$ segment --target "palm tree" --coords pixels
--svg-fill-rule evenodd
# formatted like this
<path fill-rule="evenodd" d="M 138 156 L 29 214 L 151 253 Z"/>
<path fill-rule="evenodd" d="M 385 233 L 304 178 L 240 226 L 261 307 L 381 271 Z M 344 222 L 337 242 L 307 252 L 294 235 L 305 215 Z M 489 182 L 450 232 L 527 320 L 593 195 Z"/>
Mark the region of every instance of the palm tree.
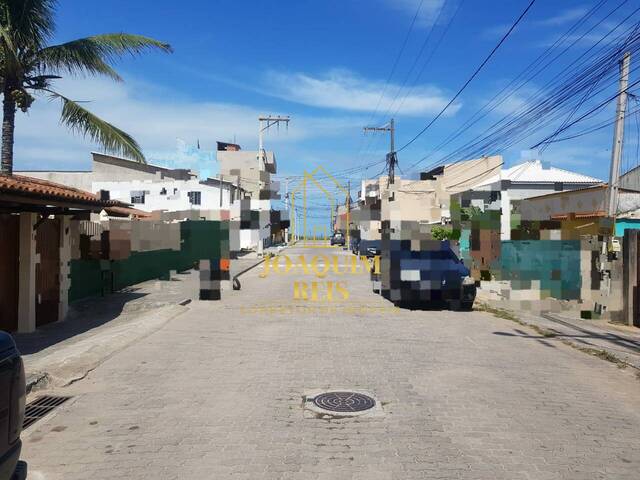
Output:
<path fill-rule="evenodd" d="M 170 45 L 143 36 L 120 33 L 97 35 L 57 45 L 47 46 L 55 30 L 54 17 L 58 0 L 0 0 L 0 87 L 3 98 L 3 113 L 1 159 L 1 174 L 11 174 L 13 169 L 13 153 L 16 109 L 27 112 L 35 99 L 33 94 L 40 93 L 62 101 L 61 121 L 73 130 L 99 143 L 108 151 L 130 157 L 144 164 L 145 159 L 140 146 L 130 135 L 94 115 L 78 103 L 56 92 L 51 84 L 62 75 L 104 75 L 116 81 L 123 81 L 113 68 L 114 61 L 126 55 L 136 55 L 151 49 L 158 49 L 165 52 L 172 52 Z"/>

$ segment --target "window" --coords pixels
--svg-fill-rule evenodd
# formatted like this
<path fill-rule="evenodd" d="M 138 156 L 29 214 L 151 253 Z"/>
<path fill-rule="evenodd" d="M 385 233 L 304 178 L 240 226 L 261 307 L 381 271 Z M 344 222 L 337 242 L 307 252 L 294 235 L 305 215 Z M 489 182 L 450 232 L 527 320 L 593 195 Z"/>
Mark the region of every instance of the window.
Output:
<path fill-rule="evenodd" d="M 134 204 L 144 204 L 145 202 L 145 191 L 131 191 L 130 193 L 131 199 L 131 203 Z"/>
<path fill-rule="evenodd" d="M 192 192 L 188 192 L 188 196 L 189 200 L 192 205 L 201 205 L 201 192 L 193 191 Z"/>

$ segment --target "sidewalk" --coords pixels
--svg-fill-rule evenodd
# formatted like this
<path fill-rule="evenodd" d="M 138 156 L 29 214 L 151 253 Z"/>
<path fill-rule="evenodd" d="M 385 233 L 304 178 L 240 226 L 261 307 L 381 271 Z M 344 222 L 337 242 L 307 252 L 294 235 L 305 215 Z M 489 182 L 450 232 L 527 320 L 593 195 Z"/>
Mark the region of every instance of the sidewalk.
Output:
<path fill-rule="evenodd" d="M 522 317 L 527 322 L 548 330 L 559 339 L 569 342 L 578 348 L 602 350 L 613 356 L 607 359 L 614 362 L 616 358 L 626 364 L 640 369 L 640 331 L 636 328 L 610 323 L 605 320 L 590 320 L 580 319 L 552 312 L 546 312 L 539 316 L 523 313 Z"/>
<path fill-rule="evenodd" d="M 66 386 L 82 378 L 110 357 L 163 327 L 169 321 L 189 311 L 189 304 L 199 298 L 199 271 L 193 270 L 173 275 L 169 281 L 151 280 L 104 297 L 92 297 L 72 303 L 65 320 L 40 327 L 35 333 L 13 335 L 23 358 L 27 380 L 27 390 Z M 231 276 L 259 262 L 255 259 L 239 259 L 231 262 Z M 232 295 L 233 290 L 223 292 L 223 303 L 225 296 Z"/>
<path fill-rule="evenodd" d="M 490 300 L 480 303 L 495 309 L 492 313 L 533 328 L 543 342 L 558 340 L 562 342 L 587 353 L 617 364 L 622 367 L 630 366 L 640 370 L 640 329 L 612 323 L 605 320 L 585 320 L 554 312 L 535 313 L 530 311 L 516 310 L 512 308 L 505 308 L 500 301 Z"/>

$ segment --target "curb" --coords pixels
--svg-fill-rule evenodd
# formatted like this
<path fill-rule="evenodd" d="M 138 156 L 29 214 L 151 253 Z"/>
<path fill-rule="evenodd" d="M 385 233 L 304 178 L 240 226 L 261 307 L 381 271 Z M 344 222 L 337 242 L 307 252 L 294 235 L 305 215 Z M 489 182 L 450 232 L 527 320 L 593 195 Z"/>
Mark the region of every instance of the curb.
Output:
<path fill-rule="evenodd" d="M 578 331 L 582 331 L 592 334 L 597 333 L 585 328 L 577 327 L 568 322 L 558 319 L 547 313 L 538 315 L 543 322 L 533 321 L 527 317 L 535 317 L 535 315 L 530 313 L 526 313 L 524 318 L 515 311 L 505 308 L 495 306 L 485 301 L 478 302 L 479 310 L 510 321 L 531 329 L 542 336 L 548 339 L 556 337 L 558 341 L 570 347 L 583 353 L 603 359 L 616 365 L 620 368 L 624 368 L 629 367 L 636 371 L 640 374 L 640 359 L 631 359 L 631 354 L 615 350 L 609 346 L 605 346 L 593 343 L 583 343 L 567 338 L 569 334 L 554 329 L 553 327 L 544 325 L 544 321 L 554 323 Z M 608 334 L 620 337 L 615 334 L 607 332 Z"/>
<path fill-rule="evenodd" d="M 50 378 L 48 373 L 44 372 L 36 372 L 31 374 L 27 375 L 26 382 L 26 393 L 27 395 L 31 393 L 32 389 L 39 386 L 45 387 L 49 382 Z"/>
<path fill-rule="evenodd" d="M 85 378 L 89 373 L 116 354 L 128 348 L 137 342 L 162 329 L 167 323 L 188 311 L 190 307 L 184 306 L 190 303 L 190 299 L 183 299 L 181 302 L 163 307 L 155 310 L 146 312 L 137 319 L 127 324 L 120 325 L 110 332 L 108 329 L 96 335 L 98 338 L 102 333 L 107 339 L 107 343 L 115 338 L 126 338 L 123 332 L 131 327 L 133 336 L 128 338 L 126 342 L 117 342 L 113 348 L 87 360 L 87 356 L 95 353 L 95 347 L 89 346 L 78 352 L 77 347 L 89 339 L 81 340 L 75 344 L 68 345 L 68 356 L 81 364 L 76 371 L 68 372 L 64 375 L 56 375 L 56 367 L 59 368 L 63 364 L 58 357 L 60 352 L 53 352 L 51 361 L 46 370 L 38 369 L 31 372 L 26 372 L 26 393 L 30 394 L 38 390 L 65 387 Z M 140 328 L 141 324 L 148 315 L 153 315 L 156 322 L 151 328 Z M 171 313 L 166 318 L 162 318 L 162 311 Z M 46 356 L 39 362 L 46 363 L 48 358 Z M 116 337 L 112 337 L 115 331 Z M 82 365 L 83 361 L 87 364 Z"/>

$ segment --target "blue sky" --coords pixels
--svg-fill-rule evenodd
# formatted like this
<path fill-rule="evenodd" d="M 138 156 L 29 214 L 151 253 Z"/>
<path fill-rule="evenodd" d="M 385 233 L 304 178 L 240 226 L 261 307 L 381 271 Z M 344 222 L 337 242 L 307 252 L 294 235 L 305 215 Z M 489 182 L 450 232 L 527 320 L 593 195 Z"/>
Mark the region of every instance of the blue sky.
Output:
<path fill-rule="evenodd" d="M 398 145 L 402 145 L 426 124 L 453 95 L 529 2 L 524 0 L 330 0 L 281 0 L 272 2 L 229 0 L 177 2 L 166 0 L 67 0 L 60 2 L 56 43 L 96 33 L 123 31 L 148 35 L 172 44 L 175 54 L 153 53 L 118 63 L 126 82 L 120 85 L 105 79 L 66 79 L 58 83 L 61 91 L 75 99 L 92 101 L 86 106 L 138 138 L 151 162 L 182 166 L 193 158 L 177 151 L 178 138 L 192 146 L 199 140 L 203 150 L 214 150 L 216 140 L 239 142 L 245 150 L 257 148 L 257 116 L 261 114 L 286 114 L 292 117 L 290 129 L 266 136 L 266 148 L 276 150 L 280 175 L 299 175 L 320 165 L 333 172 L 359 167 L 349 178 L 353 181 L 379 173 L 381 166 L 364 167 L 382 159 L 389 143 L 387 136 L 363 137 L 362 126 L 381 124 L 395 111 Z M 441 157 L 455 145 L 433 152 L 436 145 L 474 112 L 597 2 L 565 0 L 539 0 L 519 28 L 444 117 L 422 137 L 399 155 L 400 165 L 408 166 L 430 153 L 432 158 L 424 165 Z M 89 151 L 98 148 L 57 125 L 57 105 L 41 99 L 27 117 L 19 113 L 16 147 L 16 169 L 89 169 Z M 591 136 L 551 146 L 542 157 L 556 166 L 606 179 L 612 134 L 609 128 Z M 526 102 L 526 94 L 539 86 L 534 81 L 487 118 L 484 126 Z M 503 154 L 508 165 L 515 164 L 537 136 L 504 151 L 491 151 L 486 154 Z M 419 4 L 423 3 L 404 51 L 388 84 L 389 74 Z M 569 52 L 575 56 L 600 34 L 599 28 Z M 200 160 L 199 168 L 215 174 L 216 164 L 206 153 Z M 421 57 L 417 57 L 423 42 L 433 28 L 433 39 Z M 632 0 L 608 24 L 637 8 Z M 432 53 L 436 38 L 452 22 L 438 49 Z M 601 14 L 617 5 L 619 1 L 607 1 Z M 470 140 L 478 130 L 469 130 L 460 140 Z M 605 110 L 603 118 L 614 115 L 611 110 Z M 432 58 L 419 76 L 429 54 Z"/>

